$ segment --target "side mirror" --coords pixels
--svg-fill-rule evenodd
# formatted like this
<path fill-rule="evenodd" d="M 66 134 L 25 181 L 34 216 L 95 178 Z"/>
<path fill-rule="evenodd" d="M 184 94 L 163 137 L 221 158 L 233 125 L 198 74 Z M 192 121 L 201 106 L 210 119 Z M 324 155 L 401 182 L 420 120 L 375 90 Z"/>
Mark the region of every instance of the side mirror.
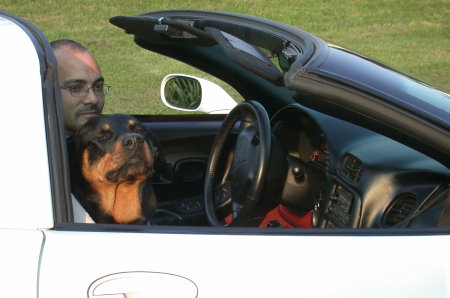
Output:
<path fill-rule="evenodd" d="M 221 87 L 214 83 L 204 79 L 188 75 L 180 74 L 170 74 L 165 76 L 161 84 L 161 98 L 164 104 L 172 109 L 195 112 L 202 112 L 212 114 L 226 114 L 237 105 L 236 101 Z"/>

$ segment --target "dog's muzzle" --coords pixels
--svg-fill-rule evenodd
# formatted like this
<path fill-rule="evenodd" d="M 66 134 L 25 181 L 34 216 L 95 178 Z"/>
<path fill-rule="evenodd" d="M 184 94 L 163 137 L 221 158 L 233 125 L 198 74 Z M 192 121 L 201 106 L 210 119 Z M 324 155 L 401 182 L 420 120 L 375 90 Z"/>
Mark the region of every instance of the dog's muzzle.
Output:
<path fill-rule="evenodd" d="M 142 146 L 145 142 L 144 137 L 138 134 L 132 133 L 133 134 L 128 134 L 123 137 L 122 144 L 125 148 L 131 150 L 135 150 L 141 148 Z"/>

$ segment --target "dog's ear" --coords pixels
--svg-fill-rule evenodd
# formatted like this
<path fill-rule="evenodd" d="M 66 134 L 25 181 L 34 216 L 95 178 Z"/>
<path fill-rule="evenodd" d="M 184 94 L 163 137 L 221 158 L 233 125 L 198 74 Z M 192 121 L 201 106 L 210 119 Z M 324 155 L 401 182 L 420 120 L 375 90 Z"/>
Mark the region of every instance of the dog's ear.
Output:
<path fill-rule="evenodd" d="M 80 190 L 76 188 L 84 183 L 82 181 L 82 176 L 80 171 L 81 163 L 81 156 L 79 153 L 78 144 L 76 136 L 68 136 L 66 139 L 67 149 L 69 161 L 70 178 L 71 192 L 79 194 L 75 196 L 79 199 L 83 196 L 79 192 Z"/>
<path fill-rule="evenodd" d="M 154 134 L 149 128 L 145 127 L 146 134 L 146 140 L 148 144 L 152 147 L 152 150 L 154 158 L 154 167 L 155 173 L 159 174 L 163 172 L 166 166 L 166 160 L 160 143 Z"/>
<path fill-rule="evenodd" d="M 69 160 L 69 165 L 72 166 L 74 165 L 76 158 L 75 138 L 74 136 L 66 136 L 67 152 L 68 152 Z"/>

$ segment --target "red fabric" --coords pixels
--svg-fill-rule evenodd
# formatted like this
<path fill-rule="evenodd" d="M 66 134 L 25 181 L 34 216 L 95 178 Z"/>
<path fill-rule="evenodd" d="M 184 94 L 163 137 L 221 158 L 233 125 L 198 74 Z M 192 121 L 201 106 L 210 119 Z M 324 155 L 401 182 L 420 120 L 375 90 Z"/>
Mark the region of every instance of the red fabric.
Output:
<path fill-rule="evenodd" d="M 311 219 L 312 215 L 312 211 L 308 212 L 303 215 L 298 215 L 289 210 L 288 208 L 282 205 L 278 205 L 274 206 L 269 206 L 260 211 L 261 215 L 257 221 L 258 215 L 248 226 L 266 228 L 268 223 L 275 221 L 279 223 L 281 227 L 296 228 L 312 228 Z M 232 220 L 234 215 L 230 214 L 224 219 L 224 223 L 229 224 Z"/>
<path fill-rule="evenodd" d="M 297 215 L 292 212 L 286 207 L 282 205 L 278 205 L 278 209 L 281 217 L 283 218 L 290 224 L 294 227 L 299 228 L 312 228 L 312 211 L 310 211 L 302 216 Z"/>
<path fill-rule="evenodd" d="M 265 217 L 257 227 L 267 227 L 267 224 L 272 221 L 278 221 L 281 227 L 298 228 L 312 228 L 311 221 L 312 212 L 309 212 L 302 216 L 296 214 L 292 212 L 286 207 L 282 205 L 278 205 L 267 213 Z"/>

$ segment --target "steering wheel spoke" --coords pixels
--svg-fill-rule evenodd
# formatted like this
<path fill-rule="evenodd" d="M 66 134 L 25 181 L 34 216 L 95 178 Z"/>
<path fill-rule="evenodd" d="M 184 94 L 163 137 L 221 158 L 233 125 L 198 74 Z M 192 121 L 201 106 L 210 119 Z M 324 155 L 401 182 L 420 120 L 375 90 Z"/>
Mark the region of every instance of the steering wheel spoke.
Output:
<path fill-rule="evenodd" d="M 235 202 L 232 203 L 232 208 L 233 218 L 235 218 L 240 214 L 241 210 L 244 207 L 240 204 Z"/>
<path fill-rule="evenodd" d="M 224 184 L 218 184 L 215 188 L 215 204 L 217 208 L 220 208 L 226 205 L 230 202 L 231 198 L 231 182 L 230 180 L 226 180 Z"/>

